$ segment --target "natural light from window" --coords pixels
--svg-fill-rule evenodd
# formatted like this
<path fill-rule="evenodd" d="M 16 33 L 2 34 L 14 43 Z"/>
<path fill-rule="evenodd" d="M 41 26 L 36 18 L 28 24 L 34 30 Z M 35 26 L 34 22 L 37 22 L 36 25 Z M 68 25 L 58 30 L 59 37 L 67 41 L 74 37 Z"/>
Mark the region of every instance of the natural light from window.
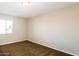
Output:
<path fill-rule="evenodd" d="M 13 23 L 13 21 L 11 20 L 0 20 L 0 34 L 7 34 L 12 33 Z"/>

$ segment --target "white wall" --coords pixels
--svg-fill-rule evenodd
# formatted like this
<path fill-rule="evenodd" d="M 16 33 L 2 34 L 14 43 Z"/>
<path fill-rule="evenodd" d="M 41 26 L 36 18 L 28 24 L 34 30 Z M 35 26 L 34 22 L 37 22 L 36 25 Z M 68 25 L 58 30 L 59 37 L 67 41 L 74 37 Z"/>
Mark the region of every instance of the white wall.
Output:
<path fill-rule="evenodd" d="M 6 35 L 2 34 L 4 35 L 0 34 L 0 45 L 2 45 L 12 43 L 21 41 L 26 40 L 27 36 L 27 20 L 25 19 L 13 17 L 12 16 L 0 15 L 0 19 L 11 20 L 13 20 L 13 33 L 11 34 L 4 34 Z"/>
<path fill-rule="evenodd" d="M 40 44 L 43 45 L 47 46 L 51 48 L 56 48 L 60 50 L 69 52 L 70 53 L 75 55 L 79 55 L 79 4 L 75 5 L 72 6 L 68 7 L 67 7 L 54 11 L 51 12 L 47 14 L 38 16 L 35 17 L 30 19 L 29 21 L 28 19 L 29 24 L 28 22 L 29 26 L 29 30 L 27 31 L 29 31 L 29 35 L 27 36 L 29 36 L 29 40 Z"/>

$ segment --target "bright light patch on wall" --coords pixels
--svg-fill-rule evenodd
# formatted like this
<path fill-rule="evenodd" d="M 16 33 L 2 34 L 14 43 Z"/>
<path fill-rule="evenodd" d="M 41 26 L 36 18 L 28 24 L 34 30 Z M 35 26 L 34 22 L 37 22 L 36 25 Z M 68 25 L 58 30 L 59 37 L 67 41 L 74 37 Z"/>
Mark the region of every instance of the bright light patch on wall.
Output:
<path fill-rule="evenodd" d="M 14 32 L 12 31 L 13 27 L 13 21 L 11 20 L 0 20 L 0 34 L 6 34 Z"/>

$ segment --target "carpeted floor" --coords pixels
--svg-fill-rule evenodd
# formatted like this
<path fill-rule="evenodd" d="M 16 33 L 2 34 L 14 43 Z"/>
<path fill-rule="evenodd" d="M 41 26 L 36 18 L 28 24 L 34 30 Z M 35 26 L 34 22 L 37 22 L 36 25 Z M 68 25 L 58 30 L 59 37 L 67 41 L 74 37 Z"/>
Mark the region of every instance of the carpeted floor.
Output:
<path fill-rule="evenodd" d="M 62 52 L 49 48 L 35 43 L 28 41 L 21 41 L 23 42 L 19 42 L 5 45 L 0 46 L 0 55 L 3 56 L 72 56 L 72 55 Z"/>

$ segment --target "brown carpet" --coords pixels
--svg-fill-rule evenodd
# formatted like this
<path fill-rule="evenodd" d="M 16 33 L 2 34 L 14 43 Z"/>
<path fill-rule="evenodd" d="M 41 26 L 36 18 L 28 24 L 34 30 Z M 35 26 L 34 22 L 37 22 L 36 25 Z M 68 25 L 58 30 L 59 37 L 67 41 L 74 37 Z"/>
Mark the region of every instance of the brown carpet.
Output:
<path fill-rule="evenodd" d="M 55 50 L 41 45 L 28 41 L 21 41 L 23 42 L 19 42 L 5 45 L 0 46 L 0 55 L 3 56 L 71 56 L 71 55 L 66 53 Z"/>

